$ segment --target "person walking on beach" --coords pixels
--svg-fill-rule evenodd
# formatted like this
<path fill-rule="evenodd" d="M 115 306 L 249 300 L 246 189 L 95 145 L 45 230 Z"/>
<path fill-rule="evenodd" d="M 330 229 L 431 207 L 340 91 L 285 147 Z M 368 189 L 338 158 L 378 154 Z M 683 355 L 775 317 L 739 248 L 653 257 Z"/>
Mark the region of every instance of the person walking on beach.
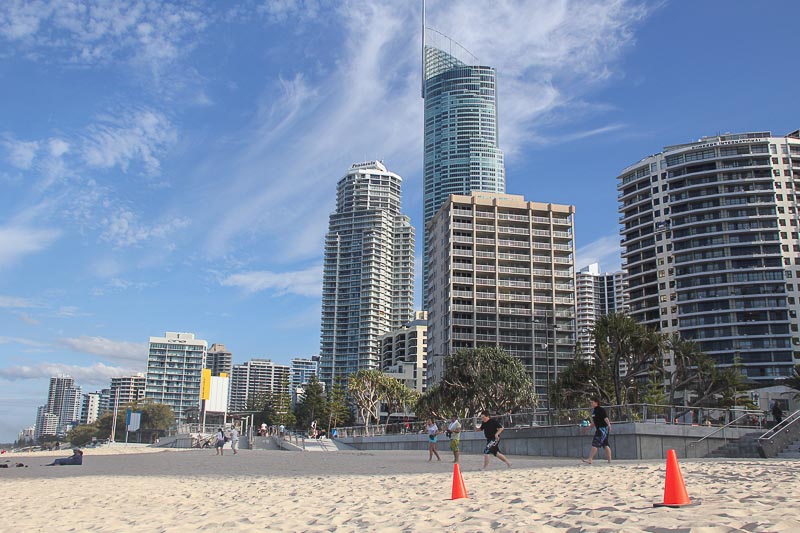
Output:
<path fill-rule="evenodd" d="M 604 448 L 608 463 L 611 463 L 612 457 L 612 451 L 608 442 L 611 423 L 605 409 L 600 406 L 600 402 L 598 397 L 593 397 L 591 400 L 592 409 L 590 426 L 595 426 L 595 434 L 592 441 L 590 454 L 588 458 L 581 461 L 591 465 L 594 458 L 599 448 Z"/>
<path fill-rule="evenodd" d="M 440 433 L 438 426 L 434 423 L 433 419 L 428 418 L 426 425 L 426 431 L 428 435 L 429 442 L 429 463 L 435 454 L 439 462 L 441 459 L 436 449 L 436 444 Z"/>
<path fill-rule="evenodd" d="M 489 463 L 489 455 L 493 455 L 503 462 L 510 468 L 511 464 L 505 456 L 500 451 L 499 446 L 500 436 L 504 429 L 500 421 L 496 419 L 492 419 L 487 411 L 481 411 L 482 421 L 481 425 L 477 430 L 483 430 L 487 442 L 483 452 L 484 454 L 484 463 L 482 469 L 485 470 Z"/>
<path fill-rule="evenodd" d="M 219 428 L 215 436 L 216 440 L 215 447 L 216 451 L 216 455 L 224 455 L 224 451 L 225 437 L 224 433 L 223 428 Z"/>
<path fill-rule="evenodd" d="M 454 455 L 454 463 L 459 463 L 459 459 L 460 451 L 459 447 L 460 441 L 461 425 L 456 415 L 453 415 L 447 429 L 450 440 L 450 448 Z"/>
<path fill-rule="evenodd" d="M 235 425 L 232 425 L 230 434 L 231 446 L 234 455 L 238 454 L 238 449 L 239 433 Z"/>

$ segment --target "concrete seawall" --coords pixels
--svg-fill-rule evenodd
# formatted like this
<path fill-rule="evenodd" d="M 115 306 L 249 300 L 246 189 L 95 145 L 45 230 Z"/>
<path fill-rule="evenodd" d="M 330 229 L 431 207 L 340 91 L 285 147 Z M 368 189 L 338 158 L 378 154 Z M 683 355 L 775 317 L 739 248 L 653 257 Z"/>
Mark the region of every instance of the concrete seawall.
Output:
<path fill-rule="evenodd" d="M 696 444 L 695 442 L 720 428 L 716 427 L 628 422 L 613 424 L 609 442 L 617 459 L 651 459 L 666 458 L 668 449 L 675 449 L 679 457 L 702 457 L 732 440 L 754 430 L 751 428 L 727 428 Z M 584 457 L 588 455 L 593 432 L 577 426 L 506 428 L 501 437 L 501 452 L 513 455 L 549 457 Z M 359 450 L 428 450 L 428 439 L 426 434 L 396 434 L 370 437 L 345 437 L 338 440 Z M 460 445 L 462 453 L 473 454 L 482 453 L 486 441 L 482 432 L 469 431 L 462 433 Z M 449 453 L 449 439 L 440 434 L 437 451 Z"/>

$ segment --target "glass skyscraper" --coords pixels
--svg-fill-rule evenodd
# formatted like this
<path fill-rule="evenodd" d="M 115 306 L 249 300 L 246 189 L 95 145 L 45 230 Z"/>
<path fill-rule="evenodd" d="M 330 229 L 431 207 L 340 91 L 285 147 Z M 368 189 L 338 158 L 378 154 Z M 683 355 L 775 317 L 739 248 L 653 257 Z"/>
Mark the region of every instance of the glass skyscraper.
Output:
<path fill-rule="evenodd" d="M 422 96 L 424 100 L 424 206 L 423 305 L 427 308 L 429 247 L 427 225 L 450 194 L 468 195 L 471 191 L 505 192 L 505 178 L 503 154 L 498 145 L 496 75 L 493 67 L 479 66 L 476 58 L 453 40 L 435 31 L 423 27 L 423 43 Z"/>

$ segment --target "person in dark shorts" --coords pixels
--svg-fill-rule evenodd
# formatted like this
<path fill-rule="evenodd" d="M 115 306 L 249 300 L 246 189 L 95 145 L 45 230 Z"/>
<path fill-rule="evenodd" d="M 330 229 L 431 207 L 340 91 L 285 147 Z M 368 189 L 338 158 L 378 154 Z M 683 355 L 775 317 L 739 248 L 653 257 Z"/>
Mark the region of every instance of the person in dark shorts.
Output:
<path fill-rule="evenodd" d="M 612 451 L 608 442 L 611 424 L 605 409 L 600 406 L 599 398 L 595 397 L 591 399 L 592 411 L 590 426 L 595 427 L 595 434 L 592 441 L 590 454 L 588 459 L 583 459 L 584 463 L 591 464 L 597 452 L 597 450 L 604 447 L 608 463 L 611 463 L 612 457 Z"/>
<path fill-rule="evenodd" d="M 484 449 L 484 463 L 482 469 L 486 469 L 489 463 L 489 456 L 494 455 L 509 467 L 512 465 L 505 456 L 500 452 L 499 447 L 500 436 L 504 429 L 499 420 L 495 419 L 491 419 L 488 411 L 483 411 L 481 415 L 482 417 L 482 423 L 478 430 L 483 430 L 487 443 Z"/>

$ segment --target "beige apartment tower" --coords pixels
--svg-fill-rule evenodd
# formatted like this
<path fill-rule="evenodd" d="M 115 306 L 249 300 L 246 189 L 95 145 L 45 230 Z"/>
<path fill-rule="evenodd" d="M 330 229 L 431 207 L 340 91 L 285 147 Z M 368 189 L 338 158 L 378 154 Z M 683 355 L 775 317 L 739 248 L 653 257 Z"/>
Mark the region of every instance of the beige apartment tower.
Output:
<path fill-rule="evenodd" d="M 471 195 L 451 195 L 432 220 L 428 229 L 430 257 L 429 268 L 428 375 L 429 385 L 439 382 L 444 356 L 463 348 L 500 347 L 519 358 L 534 378 L 541 405 L 545 405 L 549 385 L 575 356 L 575 283 L 573 226 L 575 207 L 571 206 L 526 201 L 522 196 L 474 191 Z"/>
<path fill-rule="evenodd" d="M 382 339 L 382 370 L 408 387 L 421 393 L 425 391 L 427 363 L 427 311 L 417 311 L 413 320 L 402 327 L 385 334 Z"/>

